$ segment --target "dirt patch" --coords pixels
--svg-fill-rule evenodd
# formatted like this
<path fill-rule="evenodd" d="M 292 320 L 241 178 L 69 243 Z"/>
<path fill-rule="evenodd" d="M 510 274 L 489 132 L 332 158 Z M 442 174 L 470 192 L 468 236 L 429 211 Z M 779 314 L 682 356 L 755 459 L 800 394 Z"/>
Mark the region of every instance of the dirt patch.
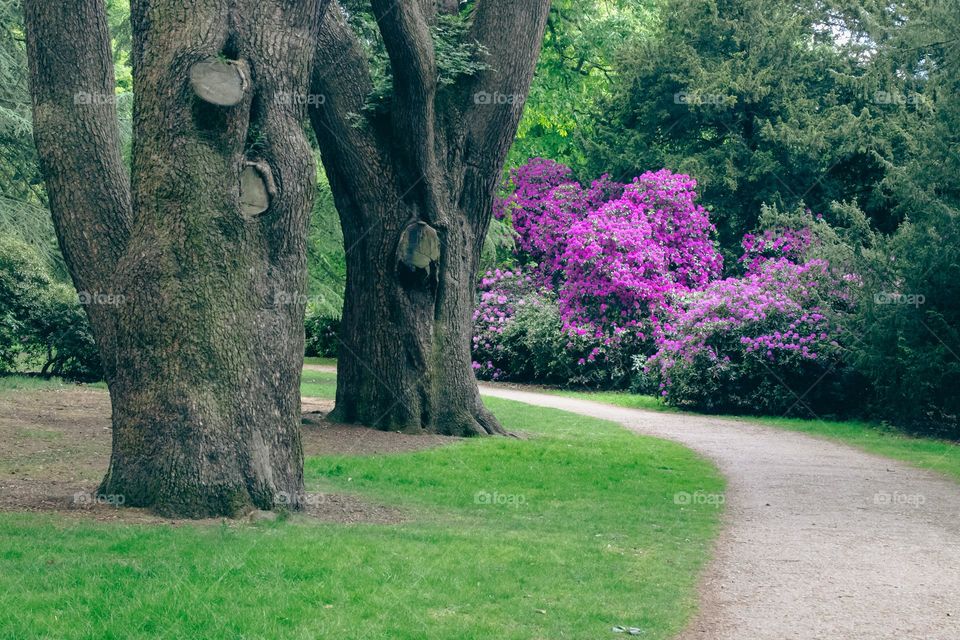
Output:
<path fill-rule="evenodd" d="M 307 494 L 307 505 L 301 515 L 327 522 L 354 524 L 395 524 L 408 520 L 401 510 L 388 506 L 369 503 L 355 496 L 347 494 Z"/>
<path fill-rule="evenodd" d="M 322 402 L 311 401 L 311 412 L 306 412 L 308 405 L 305 398 L 302 433 L 305 455 L 376 455 L 409 452 L 433 448 L 461 441 L 462 438 L 448 436 L 381 431 L 355 425 L 346 425 L 329 422 L 325 417 L 332 408 L 333 402 L 327 402 L 325 407 L 321 407 Z"/>
<path fill-rule="evenodd" d="M 159 524 L 219 523 L 223 520 L 188 521 L 163 518 L 143 509 L 116 506 L 97 499 L 93 495 L 108 466 L 111 440 L 110 403 L 108 394 L 103 390 L 78 387 L 59 390 L 21 391 L 0 394 L 0 512 L 54 512 L 66 516 L 110 522 Z M 458 440 L 439 436 L 420 436 L 382 432 L 361 427 L 333 424 L 324 419 L 333 402 L 304 399 L 304 451 L 307 456 L 330 454 L 369 455 L 411 451 L 438 446 Z M 341 523 L 395 523 L 403 520 L 403 514 L 394 508 L 368 503 L 355 496 L 338 494 L 307 494 L 304 514 L 296 516 Z"/>

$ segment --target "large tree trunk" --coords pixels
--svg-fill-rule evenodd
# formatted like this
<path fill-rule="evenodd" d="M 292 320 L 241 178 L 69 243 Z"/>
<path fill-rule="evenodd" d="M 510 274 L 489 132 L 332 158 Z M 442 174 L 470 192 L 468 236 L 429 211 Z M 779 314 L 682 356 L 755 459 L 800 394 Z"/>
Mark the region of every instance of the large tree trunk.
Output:
<path fill-rule="evenodd" d="M 389 116 L 367 115 L 365 121 L 357 122 L 372 86 L 365 56 L 339 10 L 334 10 L 321 29 L 313 89 L 327 98 L 310 113 L 341 219 L 346 247 L 347 284 L 338 358 L 338 381 L 335 419 L 389 429 L 420 430 L 453 435 L 504 434 L 504 430 L 482 404 L 471 364 L 472 317 L 479 255 L 489 224 L 495 191 L 530 86 L 549 7 L 549 1 L 478 0 L 468 39 L 485 50 L 490 68 L 449 88 L 439 88 L 430 27 L 438 11 L 456 12 L 457 2 L 422 0 L 399 3 L 388 0 L 372 0 L 391 64 L 394 89 Z"/>
<path fill-rule="evenodd" d="M 441 258 L 420 269 L 407 265 L 398 249 L 406 245 L 403 235 L 415 218 L 402 210 L 397 215 L 379 217 L 386 223 L 373 226 L 357 225 L 356 220 L 367 216 L 345 216 L 344 240 L 351 249 L 347 255 L 347 285 L 340 340 L 336 410 L 331 417 L 344 422 L 361 423 L 389 430 L 426 431 L 461 436 L 503 433 L 501 426 L 483 406 L 471 366 L 470 342 L 473 328 L 472 315 L 478 253 L 475 241 L 477 231 L 464 225 L 440 229 Z"/>
<path fill-rule="evenodd" d="M 88 308 L 103 359 L 113 406 L 113 451 L 100 493 L 123 496 L 125 505 L 150 507 L 164 514 L 194 517 L 240 514 L 252 508 L 299 507 L 303 492 L 299 383 L 302 362 L 306 235 L 315 171 L 301 125 L 308 83 L 320 13 L 320 0 L 215 1 L 135 0 L 132 4 L 135 100 L 132 204 L 119 162 L 108 35 L 101 0 L 60 3 L 32 0 L 26 7 L 37 138 L 58 233 L 77 288 L 97 294 Z M 113 197 L 105 206 L 102 191 Z M 92 98 L 75 100 L 80 91 Z"/>

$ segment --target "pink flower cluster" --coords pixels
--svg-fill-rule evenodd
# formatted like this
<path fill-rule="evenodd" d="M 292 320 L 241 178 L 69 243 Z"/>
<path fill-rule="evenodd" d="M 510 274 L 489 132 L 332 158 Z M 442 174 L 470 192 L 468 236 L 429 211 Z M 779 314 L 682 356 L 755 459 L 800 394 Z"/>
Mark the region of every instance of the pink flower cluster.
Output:
<path fill-rule="evenodd" d="M 743 256 L 739 260 L 745 267 L 748 274 L 757 272 L 768 259 L 780 258 L 795 262 L 802 262 L 812 244 L 812 236 L 810 228 L 792 229 L 783 227 L 765 230 L 760 234 L 745 234 L 741 243 L 744 250 Z"/>
<path fill-rule="evenodd" d="M 825 356 L 832 359 L 838 352 L 842 328 L 836 324 L 837 312 L 849 307 L 849 297 L 845 290 L 847 280 L 833 273 L 826 261 L 815 259 L 799 263 L 783 257 L 759 260 L 746 276 L 715 281 L 703 290 L 685 295 L 666 315 L 657 339 L 658 351 L 646 362 L 646 371 L 659 378 L 662 395 L 669 398 L 674 375 L 685 368 L 708 366 L 714 370 L 714 377 L 737 375 L 732 372 L 732 367 L 751 368 L 750 361 L 766 362 L 768 366 L 785 366 L 787 362 L 814 361 Z"/>
<path fill-rule="evenodd" d="M 587 187 L 575 181 L 569 168 L 549 160 L 537 159 L 511 172 L 514 193 L 497 203 L 497 216 L 510 218 L 517 235 L 517 256 L 524 269 L 488 272 L 481 282 L 479 305 L 475 314 L 474 367 L 480 376 L 495 379 L 511 374 L 497 367 L 511 368 L 507 352 L 497 342 L 522 304 L 557 305 L 567 351 L 580 369 L 603 366 L 621 368 L 635 356 L 669 399 L 672 381 L 682 376 L 696 388 L 700 374 L 710 381 L 759 380 L 772 365 L 798 374 L 813 363 L 824 366 L 839 354 L 841 330 L 837 318 L 850 309 L 850 286 L 858 282 L 854 276 L 835 273 L 826 261 L 812 258 L 814 217 L 791 228 L 792 222 L 743 237 L 743 277 L 720 279 L 724 266 L 714 240 L 716 231 L 706 210 L 696 202 L 696 180 L 667 170 L 646 173 L 624 185 L 604 176 Z"/>
<path fill-rule="evenodd" d="M 517 236 L 517 247 L 534 263 L 543 282 L 551 284 L 557 293 L 565 329 L 575 334 L 603 338 L 606 345 L 614 343 L 630 330 L 642 340 L 656 324 L 656 313 L 677 292 L 701 288 L 721 274 L 723 261 L 714 244 L 715 229 L 703 207 L 696 204 L 695 180 L 666 170 L 645 173 L 626 186 L 603 176 L 585 189 L 573 180 L 568 168 L 551 161 L 537 159 L 511 173 L 516 192 L 502 204 L 511 217 Z"/>
<path fill-rule="evenodd" d="M 609 200 L 622 195 L 624 185 L 612 181 L 605 175 L 585 189 L 574 179 L 569 168 L 551 160 L 536 158 L 524 165 L 511 171 L 511 181 L 514 191 L 509 197 L 497 200 L 493 214 L 501 219 L 509 215 L 516 234 L 517 248 L 528 260 L 545 266 L 555 262 L 573 223 Z"/>
<path fill-rule="evenodd" d="M 481 361 L 474 361 L 472 365 L 476 374 L 483 378 L 498 380 L 505 374 L 494 362 L 499 360 L 504 348 L 498 340 L 517 311 L 517 307 L 526 304 L 536 290 L 533 279 L 519 270 L 498 270 L 486 272 L 479 285 L 479 300 L 473 315 L 474 331 L 472 350 L 476 357 L 483 354 Z"/>

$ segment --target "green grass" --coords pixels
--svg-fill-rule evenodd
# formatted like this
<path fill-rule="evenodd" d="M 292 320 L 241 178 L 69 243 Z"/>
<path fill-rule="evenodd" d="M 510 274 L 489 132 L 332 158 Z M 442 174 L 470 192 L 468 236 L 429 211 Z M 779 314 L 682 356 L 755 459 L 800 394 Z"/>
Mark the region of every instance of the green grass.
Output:
<path fill-rule="evenodd" d="M 7 391 L 55 391 L 59 389 L 75 389 L 79 387 L 84 387 L 96 389 L 107 389 L 107 382 L 82 383 L 69 381 L 58 378 L 42 378 L 38 376 L 0 375 L 0 393 Z"/>
<path fill-rule="evenodd" d="M 28 391 L 51 390 L 74 388 L 78 385 L 63 380 L 59 378 L 45 378 L 34 376 L 10 375 L 1 375 L 0 380 L 0 393 L 7 391 Z M 302 394 L 306 396 L 324 399 L 334 399 L 336 387 L 336 374 L 306 370 L 302 372 L 301 388 Z M 106 385 L 103 381 L 91 384 L 79 385 L 91 388 L 106 389 Z"/>
<path fill-rule="evenodd" d="M 635 394 L 623 391 L 587 391 L 548 389 L 544 393 L 616 405 L 628 408 L 672 412 L 676 412 L 676 409 L 665 404 L 661 399 L 654 396 Z"/>
<path fill-rule="evenodd" d="M 920 468 L 932 470 L 960 480 L 960 444 L 932 438 L 913 437 L 883 425 L 853 421 L 838 421 L 808 420 L 789 418 L 766 418 L 744 417 L 745 420 L 828 438 L 854 446 L 871 453 L 899 460 Z"/>
<path fill-rule="evenodd" d="M 305 364 L 317 365 L 334 366 L 334 368 L 337 364 L 336 358 L 310 357 L 305 357 L 304 360 Z"/>
<path fill-rule="evenodd" d="M 720 416 L 725 418 L 770 426 L 826 438 L 859 448 L 867 452 L 902 461 L 917 467 L 942 473 L 960 481 L 960 444 L 932 438 L 914 437 L 884 425 L 858 421 L 835 421 L 772 417 L 742 416 Z M 606 403 L 629 408 L 677 412 L 675 408 L 665 405 L 659 398 L 622 392 L 595 392 L 551 391 L 557 395 Z"/>
<path fill-rule="evenodd" d="M 336 374 L 316 371 L 305 370 L 302 372 L 301 385 L 301 395 L 309 397 L 333 400 L 336 395 Z"/>
<path fill-rule="evenodd" d="M 722 493 L 722 481 L 711 465 L 679 445 L 633 435 L 611 423 L 504 401 L 488 402 L 509 430 L 531 434 L 527 439 L 488 438 L 464 441 L 439 449 L 389 456 L 308 458 L 306 480 L 313 490 L 351 493 L 404 510 L 408 519 L 400 525 L 323 525 L 297 518 L 261 524 L 159 526 L 92 523 L 35 514 L 0 514 L 0 638 L 218 638 L 457 639 L 604 638 L 615 624 L 641 627 L 644 638 L 668 638 L 679 631 L 695 606 L 695 581 L 718 529 L 719 511 L 708 504 L 678 506 L 673 499 L 676 492 Z"/>
<path fill-rule="evenodd" d="M 32 376 L 12 375 L 2 375 L 0 378 L 0 393 L 14 391 L 25 391 L 54 390 L 67 388 L 70 384 L 64 382 L 58 378 L 45 378 Z"/>
<path fill-rule="evenodd" d="M 57 390 L 81 387 L 107 389 L 105 382 L 85 383 L 75 383 L 55 377 L 46 378 L 37 376 L 14 375 L 0 375 L 0 393 L 15 391 L 34 391 Z"/>

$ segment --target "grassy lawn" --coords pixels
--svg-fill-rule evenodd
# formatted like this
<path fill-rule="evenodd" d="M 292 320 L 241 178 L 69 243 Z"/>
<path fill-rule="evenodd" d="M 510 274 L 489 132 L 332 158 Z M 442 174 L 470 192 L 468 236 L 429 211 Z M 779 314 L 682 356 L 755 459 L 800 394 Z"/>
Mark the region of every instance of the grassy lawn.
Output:
<path fill-rule="evenodd" d="M 680 492 L 722 493 L 722 480 L 710 464 L 676 444 L 635 436 L 609 422 L 492 399 L 488 404 L 510 430 L 530 434 L 526 439 L 489 438 L 468 440 L 438 449 L 384 456 L 307 458 L 306 477 L 311 491 L 353 493 L 368 501 L 400 508 L 407 516 L 402 524 L 323 524 L 297 517 L 262 523 L 161 525 L 96 523 L 48 514 L 0 514 L 0 638 L 279 638 L 504 639 L 609 637 L 613 625 L 640 627 L 644 638 L 669 638 L 680 629 L 695 607 L 695 582 L 718 527 L 720 512 L 710 504 L 677 506 L 673 497 Z M 330 393 L 333 379 L 309 373 L 304 390 Z"/>
<path fill-rule="evenodd" d="M 868 452 L 900 460 L 917 467 L 943 473 L 960 481 L 960 444 L 931 438 L 913 437 L 905 435 L 889 427 L 877 424 L 853 421 L 836 421 L 808 420 L 789 418 L 756 418 L 748 417 L 743 419 L 777 427 L 832 439 L 860 448 Z"/>
<path fill-rule="evenodd" d="M 336 374 L 323 372 L 305 370 L 302 372 L 301 385 L 301 393 L 303 396 L 331 400 L 335 399 L 336 393 Z"/>
<path fill-rule="evenodd" d="M 336 358 L 308 357 L 304 358 L 305 364 L 315 365 L 336 366 L 337 362 Z"/>
<path fill-rule="evenodd" d="M 659 398 L 654 396 L 635 394 L 623 391 L 583 391 L 560 389 L 547 389 L 544 393 L 604 403 L 635 409 L 642 409 L 671 412 L 678 412 L 675 408 L 668 406 Z"/>
<path fill-rule="evenodd" d="M 74 383 L 64 381 L 59 378 L 43 378 L 35 376 L 9 375 L 2 375 L 0 379 L 0 392 L 20 391 L 54 390 L 75 387 Z M 302 394 L 306 396 L 324 399 L 334 399 L 336 388 L 336 374 L 330 373 L 304 370 L 302 374 L 301 386 Z M 102 382 L 82 385 L 90 387 L 106 389 L 106 384 Z"/>
<path fill-rule="evenodd" d="M 0 378 L 0 392 L 48 390 L 54 390 L 66 388 L 70 383 L 65 382 L 58 378 L 44 378 L 31 376 L 11 375 L 2 375 Z"/>
<path fill-rule="evenodd" d="M 835 440 L 875 454 L 897 459 L 917 467 L 942 473 L 960 481 L 960 444 L 931 438 L 911 437 L 884 425 L 857 421 L 835 421 L 772 417 L 740 416 L 729 416 L 730 419 L 761 424 L 809 434 Z M 549 392 L 563 396 L 596 401 L 629 408 L 678 412 L 675 408 L 665 405 L 659 398 L 622 392 L 585 392 L 560 390 Z"/>

